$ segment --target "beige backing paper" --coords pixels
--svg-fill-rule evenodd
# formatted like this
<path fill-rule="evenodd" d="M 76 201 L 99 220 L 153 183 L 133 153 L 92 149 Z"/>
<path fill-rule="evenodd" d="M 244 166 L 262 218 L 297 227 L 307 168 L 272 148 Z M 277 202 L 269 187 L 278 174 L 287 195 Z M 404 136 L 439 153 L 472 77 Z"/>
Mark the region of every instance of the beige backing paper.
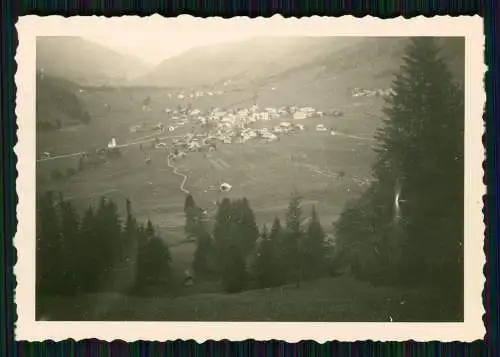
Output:
<path fill-rule="evenodd" d="M 216 18 L 202 19 L 189 16 L 167 19 L 157 15 L 150 17 L 127 16 L 114 18 L 96 17 L 65 17 L 56 16 L 40 17 L 32 15 L 19 18 L 17 25 L 19 43 L 16 58 L 18 67 L 15 77 L 17 88 L 16 106 L 18 143 L 15 147 L 18 163 L 17 191 L 19 202 L 17 208 L 18 227 L 14 242 L 18 257 L 14 270 L 18 284 L 14 294 L 17 307 L 16 340 L 32 341 L 97 338 L 108 341 L 118 339 L 127 341 L 144 340 L 162 341 L 180 339 L 193 339 L 197 341 L 229 339 L 235 341 L 249 339 L 264 340 L 275 339 L 288 341 L 313 340 L 320 342 L 335 340 L 344 341 L 368 340 L 391 341 L 415 340 L 420 341 L 471 341 L 484 338 L 485 328 L 482 319 L 484 312 L 481 295 L 484 287 L 485 279 L 482 271 L 485 261 L 483 249 L 485 229 L 482 212 L 482 197 L 486 190 L 482 180 L 483 176 L 482 163 L 485 157 L 485 151 L 481 140 L 484 130 L 482 115 L 486 96 L 483 81 L 486 68 L 484 64 L 484 40 L 482 19 L 478 16 L 470 17 L 397 18 L 384 20 L 366 17 L 361 19 L 349 16 L 339 18 L 317 17 L 286 19 L 278 15 L 268 18 L 251 19 L 242 17 L 228 19 Z M 275 36 L 460 36 L 466 37 L 465 140 L 465 317 L 464 323 L 350 323 L 220 322 L 52 322 L 35 320 L 35 193 L 36 159 L 35 82 L 36 36 L 65 36 L 106 37 L 112 39 L 114 35 L 133 38 L 138 33 L 167 33 L 176 31 L 170 40 L 180 49 L 184 40 L 183 34 L 192 35 L 201 32 L 219 34 L 248 34 Z"/>

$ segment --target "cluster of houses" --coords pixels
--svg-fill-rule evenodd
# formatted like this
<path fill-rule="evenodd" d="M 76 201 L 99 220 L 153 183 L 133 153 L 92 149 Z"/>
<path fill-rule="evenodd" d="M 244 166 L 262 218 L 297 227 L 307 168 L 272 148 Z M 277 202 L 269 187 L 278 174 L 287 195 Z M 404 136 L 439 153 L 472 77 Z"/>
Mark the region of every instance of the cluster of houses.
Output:
<path fill-rule="evenodd" d="M 146 122 L 142 122 L 129 127 L 129 131 L 132 133 L 147 132 L 160 132 L 160 133 L 165 131 L 165 126 L 164 124 L 160 122 L 156 123 Z"/>
<path fill-rule="evenodd" d="M 352 96 L 355 97 L 372 97 L 376 96 L 383 97 L 391 96 L 396 94 L 394 90 L 392 88 L 386 89 L 378 89 L 372 90 L 366 89 L 354 88 L 354 90 L 352 90 Z"/>
<path fill-rule="evenodd" d="M 182 100 L 195 99 L 203 97 L 209 97 L 221 95 L 225 92 L 218 90 L 216 91 L 196 91 L 189 93 L 182 91 L 178 93 L 168 93 L 168 95 L 167 95 L 169 99 L 175 99 Z"/>
<path fill-rule="evenodd" d="M 321 117 L 325 115 L 342 116 L 340 111 L 321 112 L 311 107 L 294 107 L 268 108 L 260 109 L 256 104 L 248 108 L 237 108 L 229 110 L 214 108 L 204 113 L 197 109 L 182 108 L 177 110 L 165 109 L 165 113 L 169 114 L 172 124 L 167 129 L 171 132 L 180 126 L 187 124 L 196 124 L 206 129 L 200 133 L 190 132 L 173 141 L 172 159 L 185 157 L 188 152 L 208 152 L 216 150 L 217 143 L 227 144 L 238 143 L 244 143 L 253 139 L 258 139 L 268 142 L 278 141 L 280 135 L 285 135 L 305 130 L 305 126 L 298 120 L 314 117 Z M 284 120 L 279 124 L 267 127 L 253 128 L 251 124 L 260 121 L 268 121 L 280 118 Z M 170 147 L 165 143 L 159 142 L 154 146 L 158 149 L 166 149 Z M 315 126 L 317 132 L 322 132 L 328 130 L 322 123 Z"/>

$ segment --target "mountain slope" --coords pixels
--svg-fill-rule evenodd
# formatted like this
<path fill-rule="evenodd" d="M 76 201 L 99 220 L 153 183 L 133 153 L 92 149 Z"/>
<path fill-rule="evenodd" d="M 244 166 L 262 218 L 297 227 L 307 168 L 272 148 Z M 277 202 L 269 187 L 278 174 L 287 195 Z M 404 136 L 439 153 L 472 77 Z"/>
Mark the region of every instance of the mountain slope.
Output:
<path fill-rule="evenodd" d="M 81 123 L 86 124 L 90 122 L 90 117 L 81 101 L 77 96 L 78 86 L 72 82 L 38 73 L 36 84 L 36 112 L 37 130 L 42 131 L 56 129 L 66 126 L 76 125 Z"/>
<path fill-rule="evenodd" d="M 264 38 L 255 38 L 235 43 L 229 43 L 198 47 L 177 56 L 165 60 L 150 72 L 137 80 L 138 84 L 177 87 L 183 87 L 213 85 L 225 80 L 240 77 L 248 79 L 256 79 L 269 76 L 284 70 L 290 69 L 308 62 L 318 56 L 325 55 L 332 51 L 337 51 L 360 40 L 356 39 L 348 41 L 344 38 L 322 37 L 268 37 Z"/>
<path fill-rule="evenodd" d="M 65 36 L 45 36 L 37 38 L 36 47 L 37 55 L 36 62 L 37 70 L 43 70 L 45 74 L 67 79 L 83 85 L 107 85 L 122 84 L 135 77 L 143 74 L 149 69 L 149 65 L 140 59 L 132 56 L 121 54 L 98 44 L 91 42 L 79 37 Z"/>
<path fill-rule="evenodd" d="M 182 54 L 164 61 L 146 75 L 137 79 L 133 84 L 149 86 L 170 87 L 182 89 L 197 87 L 216 88 L 228 92 L 238 92 L 241 97 L 256 94 L 270 104 L 279 105 L 293 104 L 302 105 L 318 105 L 322 107 L 336 100 L 340 105 L 355 88 L 378 89 L 390 87 L 394 74 L 401 63 L 404 49 L 409 37 L 294 37 L 284 38 L 270 37 L 268 38 L 255 38 L 237 43 L 229 43 L 195 48 Z M 464 41 L 459 39 L 440 39 L 443 49 L 443 55 L 456 73 L 463 77 Z"/>

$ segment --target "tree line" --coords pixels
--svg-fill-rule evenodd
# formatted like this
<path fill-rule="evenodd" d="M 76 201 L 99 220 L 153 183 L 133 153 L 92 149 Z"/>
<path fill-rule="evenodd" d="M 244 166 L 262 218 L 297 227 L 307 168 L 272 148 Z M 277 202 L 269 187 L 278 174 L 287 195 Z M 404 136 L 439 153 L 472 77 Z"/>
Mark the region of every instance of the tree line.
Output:
<path fill-rule="evenodd" d="M 73 294 L 103 291 L 142 291 L 159 286 L 167 286 L 171 281 L 171 255 L 168 247 L 159 236 L 152 222 L 148 220 L 146 224 L 139 223 L 133 215 L 130 201 L 126 200 L 126 215 L 123 219 L 119 216 L 117 204 L 103 196 L 95 208 L 91 204 L 81 216 L 70 201 L 64 199 L 63 195 L 48 192 L 37 198 L 36 265 L 36 283 L 37 293 L 46 294 Z"/>
<path fill-rule="evenodd" d="M 90 115 L 85 109 L 81 101 L 73 92 L 77 87 L 72 83 L 37 72 L 36 85 L 36 107 L 37 131 L 47 131 L 60 129 L 65 125 L 88 124 L 92 121 Z M 60 118 L 64 118 L 62 123 Z"/>
<path fill-rule="evenodd" d="M 328 246 L 325 241 L 325 233 L 320 223 L 315 207 L 313 207 L 309 219 L 305 219 L 298 194 L 293 193 L 285 217 L 284 226 L 276 216 L 270 229 L 265 225 L 259 229 L 247 198 L 232 200 L 224 198 L 219 203 L 211 231 L 202 209 L 198 207 L 191 194 L 186 197 L 184 208 L 186 218 L 185 231 L 187 236 L 196 240 L 196 248 L 193 261 L 193 267 L 196 279 L 220 279 L 225 290 L 229 292 L 236 292 L 252 287 L 269 287 L 292 283 L 299 285 L 302 281 L 325 275 L 328 271 Z"/>

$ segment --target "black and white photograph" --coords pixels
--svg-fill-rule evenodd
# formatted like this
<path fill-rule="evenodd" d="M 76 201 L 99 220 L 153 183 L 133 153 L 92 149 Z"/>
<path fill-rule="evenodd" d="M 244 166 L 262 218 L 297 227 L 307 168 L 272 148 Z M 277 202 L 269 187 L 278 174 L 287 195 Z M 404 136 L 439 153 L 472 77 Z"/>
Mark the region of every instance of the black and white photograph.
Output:
<path fill-rule="evenodd" d="M 284 19 L 247 20 L 241 24 L 230 19 L 200 20 L 188 17 L 181 20 L 156 18 L 164 32 L 148 25 L 148 18 L 131 20 L 130 31 L 124 30 L 128 20 L 92 19 L 59 19 L 48 31 L 30 32 L 29 49 L 18 52 L 18 78 L 24 67 L 29 78 L 18 96 L 18 109 L 24 101 L 27 115 L 18 110 L 19 139 L 28 149 L 15 149 L 28 169 L 20 171 L 19 202 L 33 206 L 19 224 L 34 227 L 17 233 L 16 244 L 26 244 L 34 249 L 19 259 L 16 275 L 26 266 L 33 276 L 16 290 L 18 298 L 26 291 L 32 323 L 90 323 L 181 322 L 216 323 L 302 323 L 344 323 L 380 323 L 379 327 L 412 324 L 463 324 L 468 321 L 482 329 L 482 306 L 467 306 L 481 303 L 482 275 L 483 253 L 482 198 L 482 51 L 471 54 L 471 36 L 436 27 L 435 33 L 398 30 L 397 24 L 383 29 L 325 34 L 325 19 L 316 33 L 306 25 Z M 471 94 L 473 69 L 480 92 Z M 273 21 L 285 24 L 270 32 Z M 471 70 L 471 58 L 479 58 L 479 63 Z M 478 96 L 479 104 L 472 105 L 472 95 Z M 32 54 L 22 62 L 21 54 Z M 44 20 L 34 21 L 40 29 Z"/>

